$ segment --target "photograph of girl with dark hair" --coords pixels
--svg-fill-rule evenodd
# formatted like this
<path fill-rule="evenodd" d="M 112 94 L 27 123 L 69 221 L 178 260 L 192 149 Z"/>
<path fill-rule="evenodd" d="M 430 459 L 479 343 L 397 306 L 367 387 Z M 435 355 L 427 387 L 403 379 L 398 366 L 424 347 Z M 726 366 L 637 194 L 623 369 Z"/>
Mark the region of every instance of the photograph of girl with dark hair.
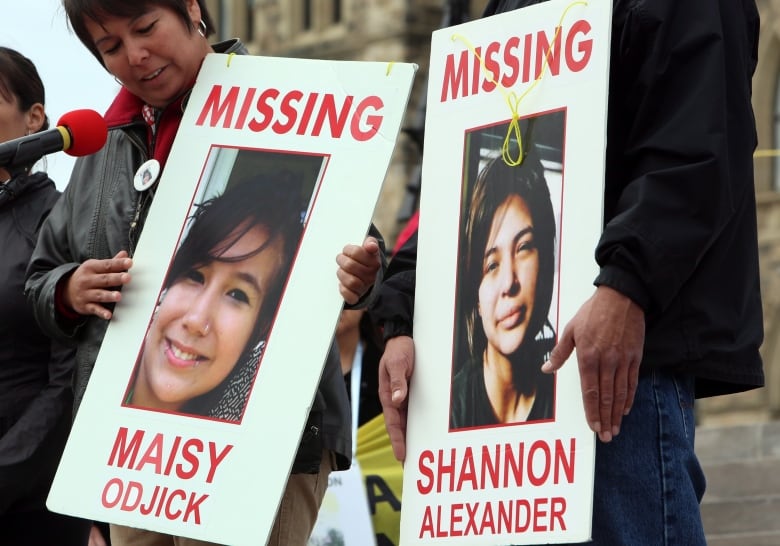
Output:
<path fill-rule="evenodd" d="M 301 218 L 307 203 L 294 188 L 273 181 L 248 180 L 232 184 L 223 194 L 197 205 L 184 240 L 173 258 L 125 399 L 127 406 L 200 416 L 234 422 L 241 420 L 263 350 L 302 232 Z"/>
<path fill-rule="evenodd" d="M 460 243 L 456 303 L 457 312 L 451 399 L 450 430 L 549 420 L 554 418 L 555 376 L 540 371 L 555 343 L 555 329 L 549 318 L 555 279 L 556 219 L 543 166 L 531 143 L 527 145 L 533 150 L 526 154 L 521 164 L 512 167 L 501 156 L 500 149 L 484 162 L 469 192 L 465 192 Z"/>

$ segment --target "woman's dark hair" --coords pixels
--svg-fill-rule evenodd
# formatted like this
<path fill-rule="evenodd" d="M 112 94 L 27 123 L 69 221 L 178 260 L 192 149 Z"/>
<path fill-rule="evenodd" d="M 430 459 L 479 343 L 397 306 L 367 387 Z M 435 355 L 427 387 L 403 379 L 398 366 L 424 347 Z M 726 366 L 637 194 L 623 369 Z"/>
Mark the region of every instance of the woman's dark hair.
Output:
<path fill-rule="evenodd" d="M 26 113 L 35 103 L 45 104 L 45 92 L 43 83 L 35 66 L 31 60 L 15 50 L 5 47 L 0 47 L 0 93 L 6 101 L 16 102 L 19 110 Z M 39 132 L 49 128 L 49 120 L 47 116 Z"/>
<path fill-rule="evenodd" d="M 462 255 L 460 269 L 465 289 L 460 290 L 461 306 L 465 313 L 465 325 L 471 359 L 479 362 L 488 342 L 479 321 L 478 292 L 483 274 L 484 254 L 496 210 L 511 196 L 518 195 L 529 208 L 532 217 L 534 242 L 539 254 L 539 269 L 534 298 L 534 310 L 529 322 L 526 339 L 533 339 L 545 326 L 550 307 L 554 280 L 556 225 L 549 190 L 545 180 L 543 167 L 535 155 L 529 154 L 519 166 L 508 166 L 500 156 L 490 161 L 478 174 L 472 193 L 464 232 L 465 238 L 465 251 Z"/>
<path fill-rule="evenodd" d="M 281 265 L 272 287 L 265 296 L 254 327 L 247 344 L 232 371 L 222 383 L 211 391 L 188 402 L 182 411 L 205 416 L 221 398 L 227 385 L 266 337 L 282 294 L 302 232 L 302 211 L 305 207 L 297 188 L 266 177 L 259 177 L 231 185 L 222 195 L 208 200 L 200 205 L 190 220 L 190 229 L 176 254 L 164 284 L 166 289 L 190 271 L 214 262 L 235 262 L 242 261 L 258 254 L 277 238 L 281 238 L 283 245 Z M 247 233 L 257 226 L 264 226 L 269 232 L 269 237 L 261 246 L 241 256 L 224 257 L 224 253 Z"/>
<path fill-rule="evenodd" d="M 164 284 L 167 288 L 191 271 L 214 262 L 239 262 L 255 256 L 264 250 L 277 238 L 281 238 L 283 243 L 282 267 L 272 290 L 266 294 L 250 344 L 255 344 L 265 335 L 280 296 L 283 282 L 301 235 L 300 208 L 296 195 L 285 189 L 249 180 L 232 186 L 221 195 L 210 199 L 199 205 L 190 222 L 190 229 L 177 252 Z M 257 226 L 262 226 L 269 230 L 269 237 L 262 245 L 246 254 L 227 258 L 222 256 L 247 233 Z"/>
<path fill-rule="evenodd" d="M 103 60 L 92 39 L 87 29 L 86 20 L 90 19 L 100 24 L 108 17 L 132 18 L 145 14 L 151 7 L 158 6 L 170 9 L 178 15 L 190 33 L 197 31 L 197 22 L 193 23 L 189 17 L 186 0 L 63 0 L 62 3 L 70 26 L 81 41 L 103 66 Z M 197 0 L 201 13 L 201 17 L 206 29 L 206 36 L 211 35 L 215 29 L 212 19 L 208 11 L 205 0 Z"/>

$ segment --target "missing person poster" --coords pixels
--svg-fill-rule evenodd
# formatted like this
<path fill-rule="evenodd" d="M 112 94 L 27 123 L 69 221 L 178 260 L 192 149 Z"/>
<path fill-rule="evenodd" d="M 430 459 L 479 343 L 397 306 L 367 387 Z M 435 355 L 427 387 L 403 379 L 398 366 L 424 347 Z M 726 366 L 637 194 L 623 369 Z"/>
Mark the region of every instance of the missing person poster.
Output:
<path fill-rule="evenodd" d="M 601 230 L 611 10 L 610 2 L 551 1 L 434 32 L 428 90 L 417 269 L 414 330 L 416 361 L 410 392 L 401 520 L 401 544 L 492 545 L 584 542 L 590 537 L 595 442 L 584 418 L 577 365 L 573 357 L 555 376 L 540 372 L 563 327 L 592 292 L 597 269 L 592 255 Z"/>
<path fill-rule="evenodd" d="M 132 277 L 116 307 L 48 499 L 51 511 L 228 545 L 265 545 L 305 425 L 343 302 L 339 294 L 335 258 L 346 244 L 361 244 L 366 234 L 400 128 L 416 66 L 402 63 L 324 61 L 210 54 L 204 62 L 165 168 L 152 161 L 140 166 L 134 180 L 140 199 L 155 197 L 130 270 Z"/>

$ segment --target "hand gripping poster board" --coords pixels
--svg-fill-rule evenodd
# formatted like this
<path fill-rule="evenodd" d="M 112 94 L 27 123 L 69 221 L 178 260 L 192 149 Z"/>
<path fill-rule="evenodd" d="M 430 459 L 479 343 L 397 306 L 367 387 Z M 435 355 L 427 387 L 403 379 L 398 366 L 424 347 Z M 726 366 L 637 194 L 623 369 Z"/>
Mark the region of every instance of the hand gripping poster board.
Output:
<path fill-rule="evenodd" d="M 596 269 L 592 254 L 601 230 L 611 1 L 551 1 L 433 32 L 422 177 L 414 327 L 416 362 L 410 392 L 401 520 L 401 544 L 491 545 L 581 542 L 590 537 L 595 442 L 584 418 L 577 365 L 574 357 L 554 376 L 539 372 L 563 327 L 592 292 Z"/>
<path fill-rule="evenodd" d="M 343 302 L 338 291 L 335 258 L 345 244 L 364 241 L 405 110 L 416 65 L 400 63 L 326 61 L 209 54 L 204 61 L 160 181 L 151 188 L 156 194 L 134 257 L 131 280 L 115 310 L 47 502 L 52 511 L 229 545 L 265 545 L 310 409 Z"/>

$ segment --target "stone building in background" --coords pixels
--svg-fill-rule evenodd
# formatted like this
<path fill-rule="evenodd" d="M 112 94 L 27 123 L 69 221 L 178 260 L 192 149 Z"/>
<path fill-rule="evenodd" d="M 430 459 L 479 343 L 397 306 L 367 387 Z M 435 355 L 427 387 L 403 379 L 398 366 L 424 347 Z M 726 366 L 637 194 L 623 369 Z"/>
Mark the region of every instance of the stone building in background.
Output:
<path fill-rule="evenodd" d="M 488 0 L 206 0 L 211 12 L 217 21 L 219 38 L 242 37 L 252 54 L 310 58 L 415 62 L 419 67 L 405 121 L 374 216 L 375 223 L 386 237 L 390 246 L 417 204 L 430 33 L 447 22 L 478 18 Z M 755 160 L 765 324 L 765 342 L 762 349 L 767 377 L 767 388 L 736 395 L 705 400 L 699 404 L 699 419 L 704 424 L 730 422 L 762 422 L 780 418 L 780 152 L 780 53 L 780 0 L 757 0 L 761 16 L 761 37 L 758 68 L 754 80 L 754 107 L 757 121 L 759 144 Z"/>

